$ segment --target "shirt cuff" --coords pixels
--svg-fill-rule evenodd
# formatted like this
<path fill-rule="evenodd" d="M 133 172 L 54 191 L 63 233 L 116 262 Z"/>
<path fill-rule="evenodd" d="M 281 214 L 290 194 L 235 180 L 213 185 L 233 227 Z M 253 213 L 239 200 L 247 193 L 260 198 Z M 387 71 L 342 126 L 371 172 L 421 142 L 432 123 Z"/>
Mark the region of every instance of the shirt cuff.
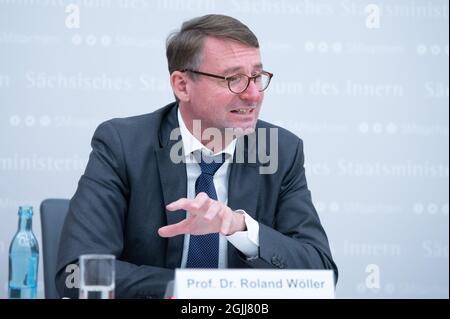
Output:
<path fill-rule="evenodd" d="M 246 226 L 247 230 L 234 233 L 235 234 L 226 237 L 228 241 L 246 256 L 250 259 L 258 258 L 259 242 L 259 223 L 250 216 L 243 210 L 238 210 L 244 215 L 244 219 Z"/>

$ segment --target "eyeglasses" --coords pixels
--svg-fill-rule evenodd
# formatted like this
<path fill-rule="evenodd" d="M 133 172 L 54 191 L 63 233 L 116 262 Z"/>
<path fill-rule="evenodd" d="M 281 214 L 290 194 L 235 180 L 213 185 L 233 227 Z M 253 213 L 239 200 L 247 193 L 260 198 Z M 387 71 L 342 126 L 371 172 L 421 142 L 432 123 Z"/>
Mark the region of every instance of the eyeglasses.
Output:
<path fill-rule="evenodd" d="M 256 84 L 260 92 L 264 91 L 269 85 L 273 74 L 266 71 L 262 71 L 255 75 L 250 77 L 244 74 L 238 74 L 225 77 L 213 74 L 202 72 L 190 69 L 185 69 L 180 72 L 189 72 L 197 74 L 216 78 L 228 81 L 228 87 L 231 92 L 235 94 L 240 94 L 247 90 L 251 80 Z"/>

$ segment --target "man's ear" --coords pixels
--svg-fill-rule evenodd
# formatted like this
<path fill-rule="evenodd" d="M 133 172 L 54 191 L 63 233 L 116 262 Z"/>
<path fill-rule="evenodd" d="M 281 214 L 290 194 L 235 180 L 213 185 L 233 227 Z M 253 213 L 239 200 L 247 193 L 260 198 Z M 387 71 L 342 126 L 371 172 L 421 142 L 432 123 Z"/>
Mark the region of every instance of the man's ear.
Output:
<path fill-rule="evenodd" d="M 186 73 L 178 71 L 174 71 L 171 75 L 170 77 L 170 81 L 174 94 L 177 96 L 179 100 L 183 102 L 187 102 L 190 100 L 189 91 L 189 87 L 187 81 L 187 77 Z"/>

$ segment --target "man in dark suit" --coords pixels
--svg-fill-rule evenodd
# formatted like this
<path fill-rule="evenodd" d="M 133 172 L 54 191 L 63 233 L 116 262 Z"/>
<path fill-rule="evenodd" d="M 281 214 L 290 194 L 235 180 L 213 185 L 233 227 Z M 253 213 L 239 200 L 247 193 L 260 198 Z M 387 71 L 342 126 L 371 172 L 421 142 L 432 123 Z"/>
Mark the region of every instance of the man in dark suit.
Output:
<path fill-rule="evenodd" d="M 208 15 L 185 22 L 180 31 L 168 37 L 167 52 L 171 84 L 177 101 L 150 114 L 123 119 L 110 120 L 100 125 L 93 136 L 90 159 L 72 200 L 62 233 L 58 258 L 56 282 L 60 296 L 77 297 L 78 290 L 67 286 L 67 265 L 76 263 L 80 254 L 97 253 L 116 255 L 116 298 L 158 298 L 163 295 L 167 282 L 174 278 L 174 269 L 182 267 L 223 268 L 332 269 L 337 280 L 337 268 L 332 259 L 327 238 L 313 205 L 306 181 L 302 141 L 292 133 L 257 119 L 265 92 L 273 75 L 263 69 L 257 37 L 238 20 L 223 15 Z M 270 162 L 264 155 L 271 151 Z"/>

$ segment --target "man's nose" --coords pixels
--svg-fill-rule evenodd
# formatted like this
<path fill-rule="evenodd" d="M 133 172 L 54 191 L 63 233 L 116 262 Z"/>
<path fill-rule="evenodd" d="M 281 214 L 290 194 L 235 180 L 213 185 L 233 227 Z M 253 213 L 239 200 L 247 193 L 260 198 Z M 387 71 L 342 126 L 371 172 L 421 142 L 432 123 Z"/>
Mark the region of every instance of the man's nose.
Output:
<path fill-rule="evenodd" d="M 240 94 L 240 98 L 244 100 L 253 101 L 257 101 L 262 98 L 263 92 L 260 92 L 260 91 L 257 84 L 253 81 L 255 80 L 251 80 L 246 90 Z"/>

